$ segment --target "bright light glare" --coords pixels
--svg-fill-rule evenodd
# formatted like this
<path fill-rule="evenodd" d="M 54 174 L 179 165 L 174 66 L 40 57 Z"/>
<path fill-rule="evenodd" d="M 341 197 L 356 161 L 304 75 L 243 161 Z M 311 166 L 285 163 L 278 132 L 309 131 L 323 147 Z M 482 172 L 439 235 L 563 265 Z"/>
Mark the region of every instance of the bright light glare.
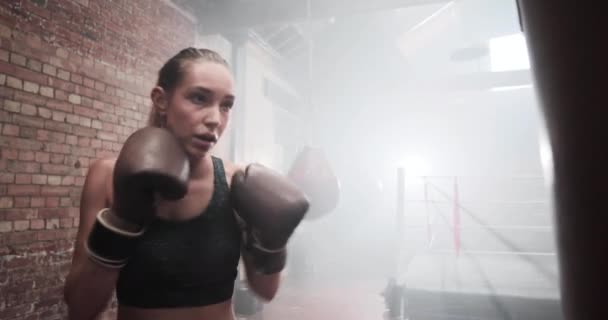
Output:
<path fill-rule="evenodd" d="M 494 87 L 490 89 L 490 90 L 494 92 L 509 91 L 517 90 L 526 89 L 532 88 L 532 84 L 529 84 L 525 85 L 520 85 L 508 86 Z"/>
<path fill-rule="evenodd" d="M 554 171 L 553 162 L 553 154 L 552 150 L 547 134 L 546 130 L 541 130 L 539 133 L 539 152 L 541 165 L 545 179 L 546 184 L 548 187 L 552 187 L 554 177 L 553 176 L 553 169 Z"/>
<path fill-rule="evenodd" d="M 430 171 L 430 166 L 422 157 L 418 156 L 413 156 L 406 158 L 404 162 L 403 161 L 403 166 L 405 170 L 405 174 L 408 176 L 416 176 L 420 177 L 429 175 Z"/>
<path fill-rule="evenodd" d="M 498 72 L 520 70 L 530 69 L 530 65 L 528 51 L 525 39 L 522 33 L 518 33 L 510 35 L 504 36 L 491 39 L 489 44 L 491 69 L 492 72 Z"/>

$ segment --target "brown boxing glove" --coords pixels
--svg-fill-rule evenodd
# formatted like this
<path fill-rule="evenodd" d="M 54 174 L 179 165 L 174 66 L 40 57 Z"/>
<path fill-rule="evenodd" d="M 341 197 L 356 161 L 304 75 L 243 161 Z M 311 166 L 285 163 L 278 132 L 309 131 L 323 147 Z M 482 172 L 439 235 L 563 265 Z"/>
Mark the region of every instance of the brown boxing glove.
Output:
<path fill-rule="evenodd" d="M 291 181 L 278 173 L 258 164 L 251 164 L 246 167 L 245 171 L 238 171 L 233 175 L 231 190 L 231 200 L 237 216 L 245 229 L 245 249 L 253 258 L 254 265 L 257 271 L 264 274 L 270 274 L 278 272 L 284 268 L 286 261 L 286 246 L 289 239 L 305 215 L 309 207 L 309 203 L 305 194 Z"/>
<path fill-rule="evenodd" d="M 137 131 L 127 138 L 117 158 L 113 172 L 113 206 L 100 211 L 86 244 L 87 251 L 93 261 L 104 266 L 117 268 L 122 266 L 126 263 L 137 238 L 144 232 L 146 225 L 155 215 L 155 200 L 156 194 L 167 200 L 176 200 L 186 195 L 189 172 L 189 161 L 186 153 L 173 135 L 165 129 L 149 127 Z"/>

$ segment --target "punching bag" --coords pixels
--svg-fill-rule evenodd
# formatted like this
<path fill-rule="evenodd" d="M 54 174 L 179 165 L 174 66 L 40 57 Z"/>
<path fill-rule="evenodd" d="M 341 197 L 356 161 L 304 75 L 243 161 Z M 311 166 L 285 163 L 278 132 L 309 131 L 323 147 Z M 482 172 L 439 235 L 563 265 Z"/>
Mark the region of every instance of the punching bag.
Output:
<path fill-rule="evenodd" d="M 606 2 L 593 0 L 553 0 L 549 1 L 533 0 L 519 0 L 520 17 L 529 48 L 533 73 L 553 152 L 554 179 L 555 221 L 560 269 L 562 304 L 565 318 L 569 320 L 608 319 L 608 310 L 605 293 L 608 287 L 608 202 L 606 198 L 608 191 L 608 152 L 606 136 L 608 136 L 608 94 L 606 90 L 608 67 L 608 21 L 605 16 Z"/>
<path fill-rule="evenodd" d="M 304 219 L 314 220 L 322 217 L 331 212 L 337 207 L 340 196 L 340 183 L 331 166 L 323 150 L 306 146 L 297 155 L 288 173 L 288 177 L 297 184 L 308 197 L 310 202 L 310 208 Z"/>

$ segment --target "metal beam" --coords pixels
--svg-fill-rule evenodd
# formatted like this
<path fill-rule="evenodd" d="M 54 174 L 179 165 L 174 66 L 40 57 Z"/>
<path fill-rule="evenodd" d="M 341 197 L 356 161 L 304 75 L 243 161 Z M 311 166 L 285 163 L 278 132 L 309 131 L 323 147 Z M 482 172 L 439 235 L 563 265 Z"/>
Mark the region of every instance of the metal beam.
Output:
<path fill-rule="evenodd" d="M 375 11 L 390 10 L 407 7 L 450 2 L 446 0 L 378 0 L 374 1 L 364 0 L 310 0 L 310 8 L 308 1 L 300 0 L 267 0 L 263 1 L 222 1 L 215 4 L 211 9 L 194 1 L 190 4 L 195 7 L 196 16 L 200 24 L 200 33 L 207 34 L 229 32 L 266 25 L 281 25 L 287 23 L 293 23 L 302 22 L 308 19 L 315 20 L 369 13 Z"/>

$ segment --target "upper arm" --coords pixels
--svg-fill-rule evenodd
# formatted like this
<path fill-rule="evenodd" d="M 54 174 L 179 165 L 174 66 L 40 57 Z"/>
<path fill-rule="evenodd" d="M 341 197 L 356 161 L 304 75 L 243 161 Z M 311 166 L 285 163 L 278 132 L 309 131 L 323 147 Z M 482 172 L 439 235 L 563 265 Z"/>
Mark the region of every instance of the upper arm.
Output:
<path fill-rule="evenodd" d="M 98 212 L 107 206 L 110 201 L 111 179 L 114 164 L 114 160 L 110 159 L 100 159 L 92 163 L 89 167 L 81 194 L 80 203 L 80 221 L 75 243 L 73 265 L 75 265 L 84 258 L 85 243 L 94 224 Z"/>

